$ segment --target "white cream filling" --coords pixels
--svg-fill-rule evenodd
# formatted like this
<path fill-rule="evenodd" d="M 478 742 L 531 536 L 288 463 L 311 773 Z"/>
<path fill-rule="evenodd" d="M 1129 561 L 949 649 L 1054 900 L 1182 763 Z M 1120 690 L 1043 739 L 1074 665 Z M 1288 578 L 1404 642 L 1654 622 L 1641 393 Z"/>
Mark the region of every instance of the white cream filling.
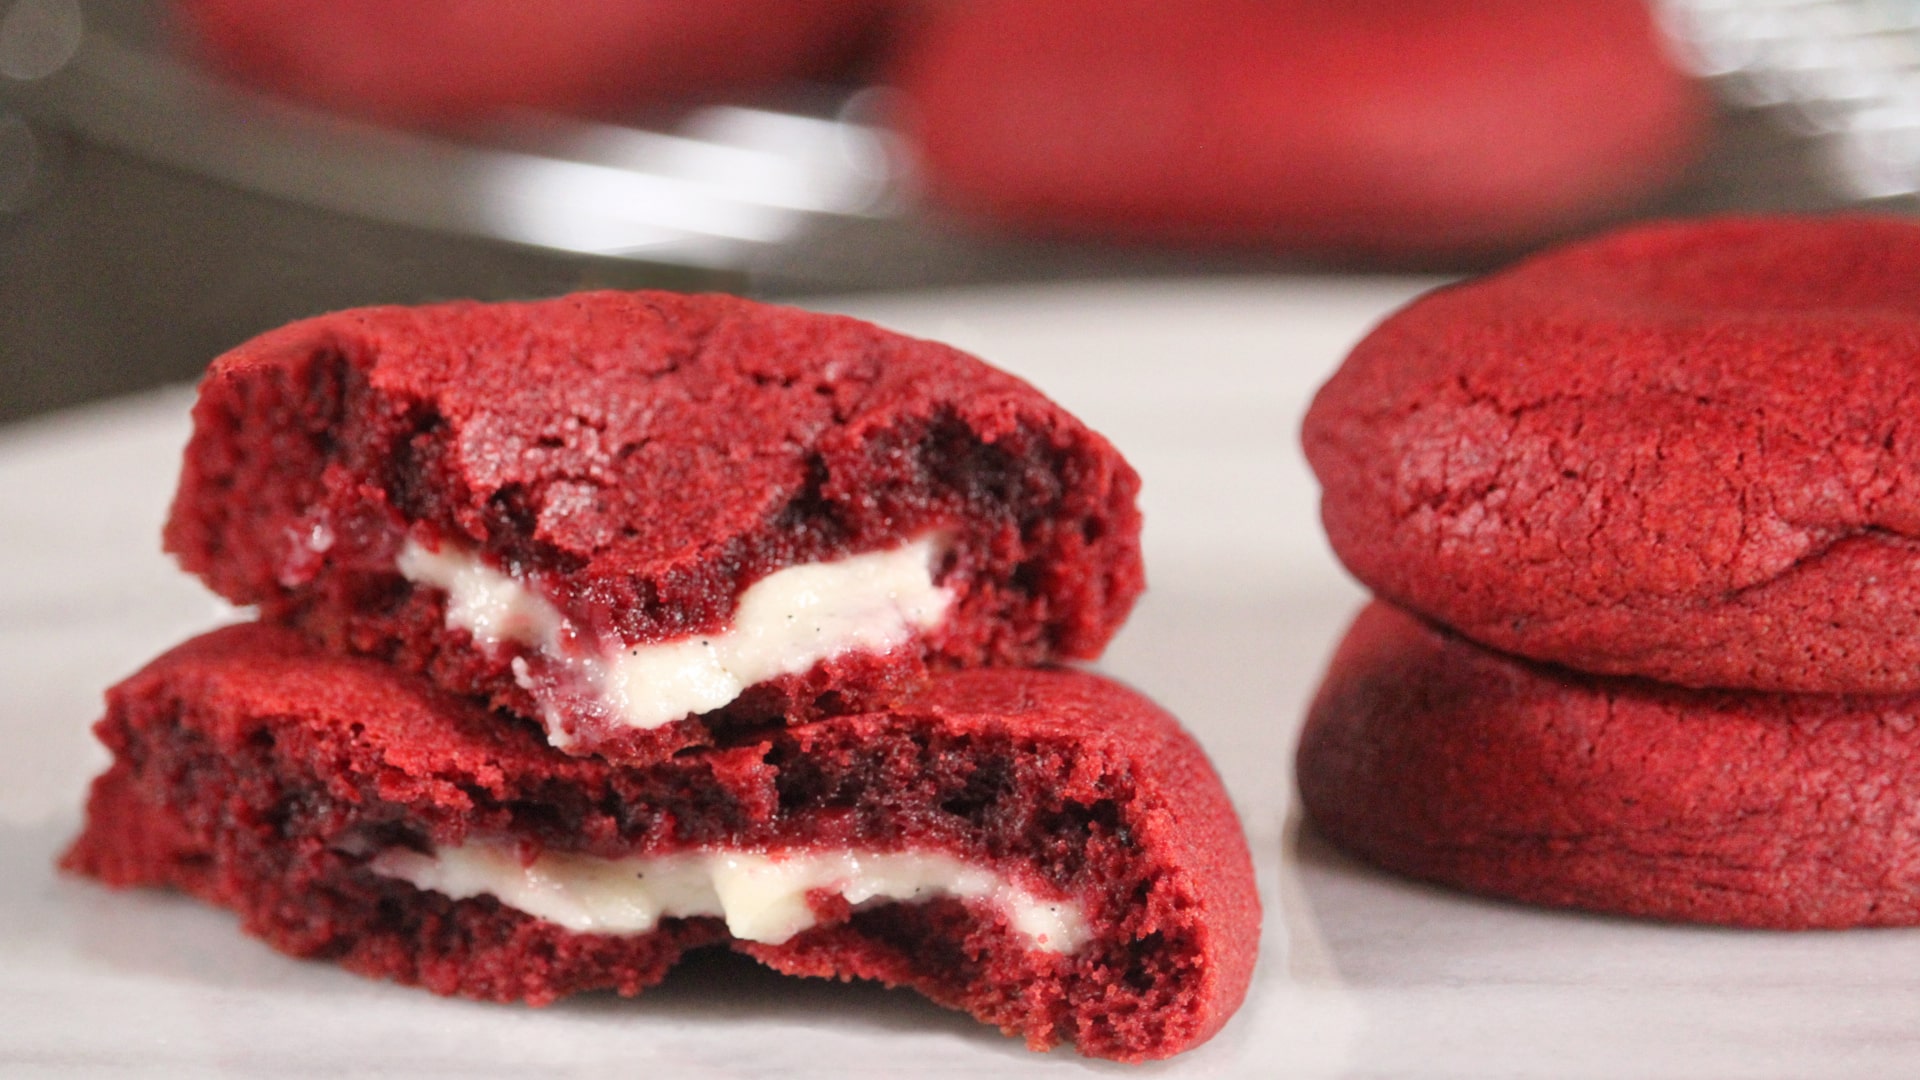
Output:
<path fill-rule="evenodd" d="M 636 728 L 652 728 L 729 704 L 749 686 L 782 675 L 802 673 L 824 660 L 852 651 L 884 653 L 939 625 L 949 610 L 954 595 L 933 581 L 939 545 L 936 535 L 929 535 L 896 548 L 782 569 L 751 585 L 739 598 L 732 624 L 720 632 L 666 642 L 628 646 L 586 643 L 562 614 L 523 583 L 451 544 L 434 551 L 410 538 L 397 559 L 398 570 L 410 581 L 446 591 L 446 625 L 468 631 L 483 648 L 512 643 L 527 646 L 575 671 L 600 698 L 610 716 Z M 564 746 L 563 735 L 550 728 L 549 741 Z"/>
<path fill-rule="evenodd" d="M 426 854 L 402 848 L 387 849 L 372 860 L 373 871 L 458 900 L 485 894 L 529 915 L 580 933 L 635 934 L 651 931 L 663 917 L 722 916 L 734 938 L 779 945 L 816 922 L 806 897 L 817 890 L 838 894 L 856 907 L 879 902 L 911 902 L 947 897 L 987 903 L 1036 949 L 1064 954 L 1075 952 L 1091 937 L 1079 905 L 1071 900 L 1043 900 L 990 870 L 942 853 L 835 851 L 779 854 L 721 850 L 609 859 L 549 851 L 524 864 L 510 846 L 472 842 Z"/>

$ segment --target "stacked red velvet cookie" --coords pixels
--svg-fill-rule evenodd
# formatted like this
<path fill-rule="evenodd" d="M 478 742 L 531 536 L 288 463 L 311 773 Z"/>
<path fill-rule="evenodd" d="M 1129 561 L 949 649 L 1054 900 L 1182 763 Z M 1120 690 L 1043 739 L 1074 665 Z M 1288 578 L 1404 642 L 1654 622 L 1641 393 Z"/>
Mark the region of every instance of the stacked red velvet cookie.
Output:
<path fill-rule="evenodd" d="M 633 994 L 658 981 L 686 950 L 722 942 L 783 971 L 904 984 L 1029 1040 L 1127 1061 L 1170 1055 L 1210 1037 L 1243 997 L 1257 944 L 1258 907 L 1240 825 L 1204 754 L 1171 717 L 1124 686 L 1056 663 L 1098 654 L 1142 588 L 1135 474 L 1107 442 L 1031 388 L 963 353 L 852 321 L 714 296 L 600 293 L 539 303 L 358 310 L 293 324 L 218 358 L 203 384 L 166 542 L 185 567 L 261 619 L 187 641 L 111 691 L 99 734 L 114 754 L 66 865 L 116 885 L 169 884 L 238 911 L 246 928 L 279 948 L 448 993 L 540 1003 L 598 987 Z"/>
<path fill-rule="evenodd" d="M 1340 846 L 1401 872 L 1503 897 L 1637 915 L 1771 928 L 1920 923 L 1920 453 L 1907 400 L 1920 392 L 1920 225 L 1892 218 L 1726 220 L 1644 227 L 1534 258 L 1502 273 L 1435 293 L 1391 318 L 1362 343 L 1316 399 L 1304 428 L 1307 453 L 1324 487 L 1323 518 L 1337 554 L 1380 598 L 1352 627 L 1313 706 L 1298 757 L 1301 792 L 1312 821 Z"/>

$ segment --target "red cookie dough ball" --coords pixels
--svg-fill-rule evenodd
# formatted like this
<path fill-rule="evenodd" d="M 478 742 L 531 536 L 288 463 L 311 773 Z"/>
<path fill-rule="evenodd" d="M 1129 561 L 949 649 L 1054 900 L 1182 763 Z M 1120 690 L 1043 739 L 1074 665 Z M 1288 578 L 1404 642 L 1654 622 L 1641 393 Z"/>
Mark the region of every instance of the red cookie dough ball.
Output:
<path fill-rule="evenodd" d="M 1306 813 L 1318 831 L 1341 847 L 1391 870 L 1480 893 L 1539 904 L 1674 920 L 1781 929 L 1920 924 L 1920 731 L 1915 724 L 1920 698 L 1691 691 L 1638 680 L 1595 677 L 1528 663 L 1481 648 L 1378 603 L 1361 614 L 1337 653 L 1309 715 L 1298 754 L 1298 781 Z"/>
<path fill-rule="evenodd" d="M 215 69 L 248 85 L 344 113 L 408 125 L 459 123 L 512 106 L 573 113 L 602 113 L 821 74 L 853 50 L 881 6 L 876 0 L 579 0 L 563 4 L 537 0 L 175 0 L 175 14 L 195 50 Z"/>
<path fill-rule="evenodd" d="M 1725 219 L 1644 227 L 1539 256 L 1493 276 L 1430 294 L 1387 320 L 1361 343 L 1315 399 L 1304 424 L 1305 451 L 1323 487 L 1322 514 L 1331 545 L 1350 571 L 1379 594 L 1491 647 L 1588 671 L 1641 676 L 1684 685 L 1832 693 L 1920 692 L 1920 446 L 1914 427 L 1920 384 L 1920 223 L 1888 217 Z"/>
<path fill-rule="evenodd" d="M 1630 206 L 1671 179 L 1688 163 L 1703 132 L 1703 95 L 1668 56 L 1641 0 L 1487 0 L 1469 5 L 1446 0 L 985 0 L 942 7 L 899 59 L 893 75 L 906 96 L 902 124 L 918 151 L 932 196 L 963 214 L 1041 233 L 1146 241 L 1388 253 L 1496 249 L 1544 238 Z"/>

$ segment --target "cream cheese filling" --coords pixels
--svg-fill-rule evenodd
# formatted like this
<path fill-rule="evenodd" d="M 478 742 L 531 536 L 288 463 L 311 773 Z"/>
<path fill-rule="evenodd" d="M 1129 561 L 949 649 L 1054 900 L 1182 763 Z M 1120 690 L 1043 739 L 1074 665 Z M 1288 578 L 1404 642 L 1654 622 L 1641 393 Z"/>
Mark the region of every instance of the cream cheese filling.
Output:
<path fill-rule="evenodd" d="M 732 624 L 719 632 L 648 644 L 591 643 L 552 605 L 517 578 L 489 566 L 471 552 L 449 543 L 434 551 L 409 537 L 396 563 L 408 581 L 446 592 L 446 626 L 465 630 L 484 648 L 519 643 L 577 673 L 614 719 L 646 730 L 729 704 L 748 687 L 776 676 L 803 673 L 819 662 L 853 651 L 885 653 L 940 625 L 952 605 L 953 593 L 933 582 L 940 544 L 932 533 L 895 548 L 784 568 L 752 584 L 739 598 Z M 570 741 L 550 723 L 549 740 L 558 746 Z M 525 667 L 516 666 L 526 686 Z"/>
<path fill-rule="evenodd" d="M 856 907 L 883 902 L 916 902 L 942 897 L 985 903 L 1035 949 L 1071 955 L 1091 938 L 1080 907 L 1074 900 L 1043 900 L 994 871 L 943 853 L 840 850 L 770 854 L 725 849 L 611 859 L 548 851 L 526 864 L 509 845 L 472 841 L 427 854 L 404 848 L 387 849 L 371 860 L 374 872 L 459 900 L 486 894 L 528 915 L 580 933 L 637 934 L 652 931 L 661 918 L 721 916 L 736 939 L 779 945 L 816 923 L 806 897 L 817 890 L 837 894 Z"/>

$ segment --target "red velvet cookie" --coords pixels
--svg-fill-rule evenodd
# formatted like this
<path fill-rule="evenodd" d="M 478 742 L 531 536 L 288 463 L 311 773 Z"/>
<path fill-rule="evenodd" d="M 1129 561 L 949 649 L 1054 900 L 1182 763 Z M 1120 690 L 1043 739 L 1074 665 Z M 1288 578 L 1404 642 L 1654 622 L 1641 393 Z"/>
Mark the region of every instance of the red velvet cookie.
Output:
<path fill-rule="evenodd" d="M 919 155 L 931 195 L 963 214 L 1045 234 L 1276 249 L 1419 253 L 1502 249 L 1548 237 L 1630 207 L 1676 176 L 1693 157 L 1704 133 L 1704 94 L 1669 59 L 1643 0 L 1456 2 L 1452 0 L 983 0 L 944 6 L 902 49 L 891 75 L 905 96 L 900 125 Z"/>
<path fill-rule="evenodd" d="M 226 628 L 184 644 L 111 691 L 99 733 L 115 760 L 95 785 L 87 825 L 64 864 L 116 886 L 171 885 L 238 912 L 247 930 L 292 955 L 331 958 L 357 972 L 480 999 L 540 1003 L 598 987 L 633 994 L 659 980 L 685 949 L 720 941 L 785 972 L 902 984 L 1043 1047 L 1066 1041 L 1089 1055 L 1129 1060 L 1169 1056 L 1211 1037 L 1242 1000 L 1257 950 L 1259 911 L 1248 852 L 1235 814 L 1203 753 L 1169 716 L 1130 690 L 1085 672 L 987 669 L 938 678 L 889 710 L 779 728 L 642 767 L 555 754 L 530 731 L 373 662 L 324 653 L 289 629 L 252 624 Z"/>
<path fill-rule="evenodd" d="M 1690 690 L 1638 680 L 1580 674 L 1496 654 L 1378 602 L 1361 614 L 1336 655 L 1309 715 L 1298 753 L 1298 782 L 1308 818 L 1333 843 L 1391 870 L 1477 892 L 1535 903 L 1666 919 L 1780 929 L 1920 924 L 1920 696 L 1867 697 Z"/>
<path fill-rule="evenodd" d="M 1392 317 L 1361 343 L 1315 400 L 1304 425 L 1305 451 L 1324 487 L 1322 513 L 1333 547 L 1353 573 L 1382 596 L 1495 648 L 1590 671 L 1639 675 L 1687 685 L 1827 692 L 1920 691 L 1920 451 L 1908 402 L 1920 389 L 1920 224 L 1893 218 L 1719 220 L 1643 227 L 1541 256 L 1482 280 L 1438 291 Z"/>
<path fill-rule="evenodd" d="M 708 740 L 712 725 L 858 709 L 934 669 L 1096 656 L 1143 588 L 1136 475 L 1108 443 L 1024 383 L 957 351 L 850 320 L 719 296 L 595 293 L 539 303 L 362 309 L 292 324 L 219 357 L 205 380 L 165 541 L 181 562 L 229 599 L 298 626 L 333 648 L 371 654 L 544 723 L 552 743 L 569 751 L 647 759 Z"/>
<path fill-rule="evenodd" d="M 855 50 L 885 4 L 877 0 L 571 0 L 564 4 L 501 0 L 174 0 L 174 14 L 192 50 L 218 71 L 250 86 L 337 111 L 407 125 L 458 123 L 514 107 L 603 114 L 819 75 Z"/>

